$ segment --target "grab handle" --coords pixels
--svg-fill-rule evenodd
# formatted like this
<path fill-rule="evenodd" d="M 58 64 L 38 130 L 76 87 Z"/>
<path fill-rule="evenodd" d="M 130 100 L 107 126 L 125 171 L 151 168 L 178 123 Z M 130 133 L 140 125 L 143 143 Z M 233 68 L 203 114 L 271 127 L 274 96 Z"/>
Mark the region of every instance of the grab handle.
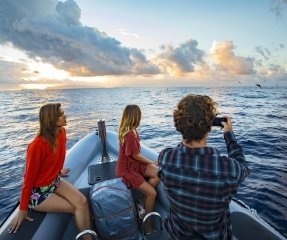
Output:
<path fill-rule="evenodd" d="M 144 218 L 143 221 L 143 226 L 144 236 L 148 235 L 147 234 L 145 224 L 148 219 L 153 216 L 157 216 L 155 217 L 159 218 L 160 222 L 160 231 L 162 231 L 163 230 L 162 221 L 161 215 L 157 212 L 152 212 L 148 213 Z"/>
<path fill-rule="evenodd" d="M 97 234 L 95 234 L 97 233 L 91 230 L 84 230 L 78 234 L 75 239 L 76 240 L 77 240 L 84 235 L 88 234 L 92 235 L 95 240 L 99 239 L 98 238 Z"/>

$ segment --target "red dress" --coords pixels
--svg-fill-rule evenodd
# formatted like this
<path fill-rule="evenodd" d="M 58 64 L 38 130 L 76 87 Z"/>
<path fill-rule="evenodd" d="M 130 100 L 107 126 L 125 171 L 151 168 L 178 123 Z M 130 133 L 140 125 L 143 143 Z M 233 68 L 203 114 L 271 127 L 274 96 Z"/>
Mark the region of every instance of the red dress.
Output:
<path fill-rule="evenodd" d="M 116 168 L 116 176 L 118 177 L 122 177 L 123 180 L 128 187 L 133 189 L 137 188 L 145 181 L 144 174 L 148 164 L 147 163 L 143 163 L 135 159 L 133 159 L 132 155 L 136 155 L 136 154 L 140 153 L 140 139 L 138 134 L 136 131 L 136 136 L 133 131 L 129 131 L 124 138 L 123 142 L 120 145 L 119 151 L 119 155 Z"/>

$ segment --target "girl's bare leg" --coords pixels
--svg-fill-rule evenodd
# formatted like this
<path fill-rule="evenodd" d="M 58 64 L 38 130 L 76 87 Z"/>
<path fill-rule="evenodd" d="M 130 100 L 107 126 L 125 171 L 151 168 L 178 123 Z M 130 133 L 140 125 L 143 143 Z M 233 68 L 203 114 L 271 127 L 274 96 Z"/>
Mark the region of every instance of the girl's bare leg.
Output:
<path fill-rule="evenodd" d="M 144 206 L 146 213 L 149 213 L 154 210 L 153 209 L 155 204 L 155 201 L 157 193 L 154 188 L 150 183 L 146 182 L 145 182 L 141 184 L 137 189 L 145 195 L 145 199 Z M 147 226 L 147 232 L 152 232 L 152 222 L 149 220 L 148 219 Z"/>

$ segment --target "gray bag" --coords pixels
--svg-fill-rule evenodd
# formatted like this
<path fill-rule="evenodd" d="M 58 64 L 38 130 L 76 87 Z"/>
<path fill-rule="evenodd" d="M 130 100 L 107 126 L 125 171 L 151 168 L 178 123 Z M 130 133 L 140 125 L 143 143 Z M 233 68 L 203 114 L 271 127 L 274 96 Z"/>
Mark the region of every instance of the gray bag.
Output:
<path fill-rule="evenodd" d="M 94 218 L 94 222 L 97 232 L 101 239 L 108 240 L 138 240 L 140 235 L 138 227 L 138 222 L 136 210 L 133 198 L 131 192 L 123 182 L 121 178 L 117 178 L 97 183 L 91 187 L 90 194 L 91 205 Z"/>

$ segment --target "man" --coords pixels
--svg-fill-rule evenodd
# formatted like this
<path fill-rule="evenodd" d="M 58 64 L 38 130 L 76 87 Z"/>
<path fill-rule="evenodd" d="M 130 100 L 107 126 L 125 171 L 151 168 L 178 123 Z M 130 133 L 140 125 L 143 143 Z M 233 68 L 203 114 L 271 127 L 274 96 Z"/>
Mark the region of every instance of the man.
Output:
<path fill-rule="evenodd" d="M 211 130 L 213 121 L 216 116 L 216 104 L 210 97 L 190 94 L 183 98 L 178 104 L 173 114 L 175 127 L 182 135 L 182 142 L 173 148 L 167 148 L 162 151 L 159 156 L 159 175 L 163 183 L 170 205 L 170 213 L 164 224 L 165 229 L 172 240 L 195 239 L 232 239 L 232 233 L 229 206 L 232 196 L 236 193 L 240 183 L 249 175 L 249 170 L 241 147 L 237 142 L 233 133 L 231 119 L 226 116 L 226 122 L 221 122 L 228 153 L 228 157 L 220 155 L 219 150 L 207 146 L 208 135 Z"/>

